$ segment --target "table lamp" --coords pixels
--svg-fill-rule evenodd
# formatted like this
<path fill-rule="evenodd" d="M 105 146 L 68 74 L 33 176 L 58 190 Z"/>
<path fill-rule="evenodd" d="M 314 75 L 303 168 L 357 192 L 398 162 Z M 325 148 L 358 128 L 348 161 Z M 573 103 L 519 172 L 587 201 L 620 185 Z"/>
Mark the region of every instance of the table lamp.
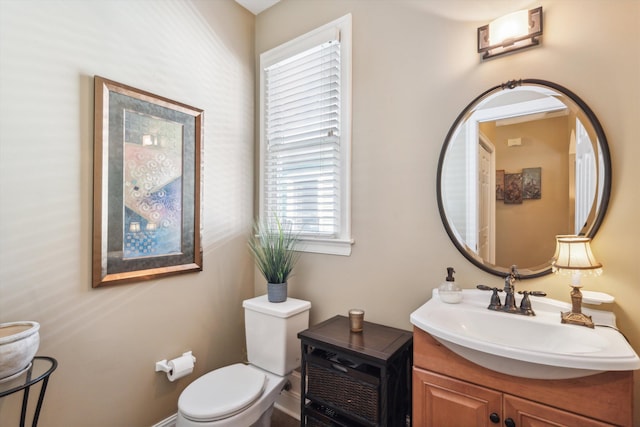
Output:
<path fill-rule="evenodd" d="M 602 273 L 602 264 L 595 259 L 590 247 L 590 238 L 582 236 L 568 235 L 560 235 L 556 237 L 556 251 L 552 260 L 552 270 L 558 274 L 571 275 L 572 281 L 571 285 L 572 289 L 570 293 L 572 304 L 572 308 L 570 312 L 561 312 L 561 319 L 562 323 L 581 325 L 593 328 L 594 326 L 591 316 L 586 315 L 581 312 L 582 298 L 580 278 L 584 275 L 597 276 Z"/>

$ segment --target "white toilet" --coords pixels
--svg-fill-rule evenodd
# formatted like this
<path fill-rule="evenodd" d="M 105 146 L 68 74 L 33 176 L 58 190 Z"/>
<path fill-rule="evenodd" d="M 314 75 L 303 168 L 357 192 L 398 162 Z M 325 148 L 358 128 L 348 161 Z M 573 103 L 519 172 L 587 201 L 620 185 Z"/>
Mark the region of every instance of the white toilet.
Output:
<path fill-rule="evenodd" d="M 297 333 L 308 328 L 310 302 L 291 298 L 281 303 L 269 303 L 266 295 L 243 301 L 247 350 L 249 364 L 235 364 L 214 370 L 197 379 L 186 388 L 179 397 L 176 427 L 252 427 L 269 427 L 274 403 L 285 385 L 287 375 L 300 365 L 301 351 Z"/>

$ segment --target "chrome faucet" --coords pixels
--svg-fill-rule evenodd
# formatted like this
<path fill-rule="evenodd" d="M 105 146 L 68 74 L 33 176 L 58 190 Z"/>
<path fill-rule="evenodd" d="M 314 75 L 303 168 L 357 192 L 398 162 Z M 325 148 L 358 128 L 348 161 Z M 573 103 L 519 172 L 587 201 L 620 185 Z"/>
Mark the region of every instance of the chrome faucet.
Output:
<path fill-rule="evenodd" d="M 539 296 L 546 296 L 546 293 L 539 291 L 525 291 L 517 292 L 523 296 L 519 307 L 516 305 L 515 296 L 515 281 L 519 280 L 520 276 L 515 265 L 513 265 L 509 274 L 505 278 L 504 289 L 492 288 L 485 285 L 477 285 L 477 288 L 483 290 L 490 290 L 493 292 L 489 306 L 487 308 L 491 310 L 524 315 L 534 316 L 535 312 L 533 311 L 529 297 L 530 295 Z M 506 295 L 504 305 L 502 304 L 498 293 L 504 291 Z"/>

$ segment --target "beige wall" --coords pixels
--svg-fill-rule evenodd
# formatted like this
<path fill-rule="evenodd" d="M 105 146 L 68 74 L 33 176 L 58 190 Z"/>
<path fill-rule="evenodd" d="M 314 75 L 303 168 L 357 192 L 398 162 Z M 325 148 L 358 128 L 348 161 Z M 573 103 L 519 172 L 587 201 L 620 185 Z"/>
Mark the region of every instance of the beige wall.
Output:
<path fill-rule="evenodd" d="M 640 132 L 640 55 L 637 43 L 640 38 L 640 2 L 633 0 L 533 1 L 484 2 L 446 1 L 327 0 L 317 1 L 284 0 L 256 19 L 256 54 L 350 12 L 353 16 L 353 235 L 356 240 L 351 257 L 304 254 L 290 287 L 291 294 L 312 301 L 311 321 L 315 323 L 356 306 L 366 309 L 366 319 L 410 329 L 409 314 L 429 298 L 431 290 L 444 279 L 446 266 L 455 266 L 459 283 L 466 288 L 481 283 L 500 286 L 501 280 L 478 270 L 462 257 L 450 242 L 441 223 L 436 204 L 435 179 L 439 151 L 451 123 L 468 102 L 493 85 L 516 78 L 538 78 L 553 81 L 573 90 L 595 111 L 609 140 L 613 166 L 613 186 L 610 210 L 592 247 L 606 269 L 603 277 L 588 280 L 586 287 L 614 294 L 617 322 L 636 350 L 640 352 L 640 259 L 636 245 L 640 238 L 637 221 L 640 204 L 639 182 Z M 476 52 L 476 28 L 501 13 L 541 4 L 545 12 L 545 31 L 542 47 L 481 63 Z M 549 276 L 517 285 L 524 288 L 548 291 L 553 297 L 569 301 L 566 280 Z M 640 408 L 640 387 L 636 381 L 636 408 Z M 264 291 L 263 282 L 256 276 L 256 292 Z M 636 424 L 640 426 L 640 409 L 636 409 Z"/>
<path fill-rule="evenodd" d="M 253 272 L 245 244 L 252 220 L 253 170 L 254 16 L 232 1 L 22 1 L 0 0 L 0 322 L 32 319 L 41 323 L 41 354 L 55 357 L 60 363 L 49 384 L 40 424 L 44 427 L 107 426 L 149 426 L 176 412 L 178 395 L 188 383 L 210 369 L 243 359 L 243 324 L 241 300 L 253 295 Z M 102 289 L 91 289 L 91 249 L 93 110 L 93 78 L 95 74 L 205 109 L 203 228 L 204 272 Z M 195 374 L 172 383 L 162 374 L 154 372 L 155 361 L 175 357 L 191 349 L 197 358 Z M 17 425 L 17 398 L 0 398 L 0 425 Z"/>

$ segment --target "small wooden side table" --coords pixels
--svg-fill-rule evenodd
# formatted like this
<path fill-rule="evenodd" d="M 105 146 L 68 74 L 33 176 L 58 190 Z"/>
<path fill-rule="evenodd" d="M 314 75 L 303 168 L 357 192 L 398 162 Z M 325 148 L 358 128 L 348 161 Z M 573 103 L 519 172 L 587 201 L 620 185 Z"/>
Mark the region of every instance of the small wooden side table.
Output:
<path fill-rule="evenodd" d="M 405 427 L 410 424 L 411 408 L 411 375 L 413 340 L 412 332 L 365 321 L 362 332 L 356 333 L 351 332 L 348 317 L 338 315 L 299 333 L 302 350 L 301 373 L 301 426 L 369 426 Z"/>

